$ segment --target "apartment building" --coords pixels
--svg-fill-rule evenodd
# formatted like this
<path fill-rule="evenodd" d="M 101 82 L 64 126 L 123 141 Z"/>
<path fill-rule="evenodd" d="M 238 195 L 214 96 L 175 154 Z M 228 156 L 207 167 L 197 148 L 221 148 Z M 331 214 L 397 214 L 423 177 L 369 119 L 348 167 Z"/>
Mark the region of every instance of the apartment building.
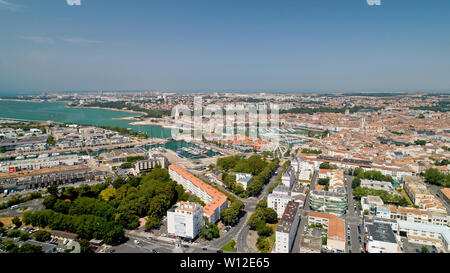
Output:
<path fill-rule="evenodd" d="M 385 204 L 379 196 L 367 196 L 361 198 L 361 202 L 362 210 L 365 211 L 369 211 L 369 213 L 376 214 L 377 212 L 377 208 Z"/>
<path fill-rule="evenodd" d="M 445 189 L 441 189 L 441 193 L 443 197 L 443 198 L 450 206 L 450 188 L 443 188 Z"/>
<path fill-rule="evenodd" d="M 390 224 L 378 222 L 374 222 L 366 225 L 367 235 L 367 253 L 398 253 L 398 243 L 396 237 Z"/>
<path fill-rule="evenodd" d="M 7 161 L 0 162 L 0 172 L 8 173 L 17 172 L 24 170 L 37 170 L 45 168 L 50 168 L 63 165 L 68 166 L 77 165 L 85 163 L 89 158 L 89 156 L 70 155 L 54 156 L 50 156 L 47 154 L 43 154 L 38 157 L 26 159 L 21 160 Z"/>
<path fill-rule="evenodd" d="M 220 217 L 220 212 L 228 207 L 228 200 L 225 194 L 222 193 L 189 172 L 180 166 L 173 164 L 169 166 L 169 174 L 171 179 L 182 185 L 186 191 L 188 191 L 200 198 L 204 202 L 207 204 L 203 208 L 203 214 L 207 217 L 210 222 L 214 223 L 218 221 Z"/>
<path fill-rule="evenodd" d="M 246 190 L 248 186 L 253 180 L 253 176 L 251 174 L 243 173 L 232 173 L 236 175 L 236 183 L 238 183 L 242 185 L 244 189 L 245 190 Z"/>
<path fill-rule="evenodd" d="M 333 192 L 321 190 L 317 190 L 311 191 L 309 196 L 310 206 L 313 211 L 332 213 L 334 214 L 341 215 L 345 213 L 348 205 L 347 200 L 347 195 L 344 188 L 340 188 Z"/>
<path fill-rule="evenodd" d="M 295 235 L 297 231 L 300 220 L 299 213 L 299 204 L 293 201 L 289 201 L 284 212 L 276 231 L 276 235 L 275 246 L 274 252 L 279 253 L 287 253 L 291 252 L 294 240 Z"/>
<path fill-rule="evenodd" d="M 295 170 L 292 166 L 288 166 L 286 170 L 284 172 L 282 176 L 281 183 L 290 189 L 292 188 L 292 187 L 296 182 L 296 175 Z"/>
<path fill-rule="evenodd" d="M 346 241 L 345 226 L 345 221 L 337 216 L 332 214 L 328 213 L 315 212 L 311 211 L 308 216 L 308 225 L 315 224 L 320 224 L 328 230 L 327 243 L 327 248 L 339 252 L 345 252 Z"/>
<path fill-rule="evenodd" d="M 424 183 L 420 179 L 416 179 L 412 180 L 408 178 L 404 186 L 405 191 L 413 203 L 421 208 L 426 210 L 447 213 L 445 206 L 441 203 L 437 197 L 432 194 Z"/>
<path fill-rule="evenodd" d="M 202 217 L 203 213 L 203 207 L 197 203 L 185 202 L 179 202 L 167 211 L 167 216 L 168 234 L 171 235 L 188 239 L 192 239 L 196 238 L 201 231 L 203 225 L 203 221 Z"/>
<path fill-rule="evenodd" d="M 399 220 L 418 223 L 430 224 L 446 226 L 450 226 L 450 216 L 446 213 L 431 211 L 424 209 L 420 209 L 405 207 L 399 207 L 392 205 L 380 205 L 376 207 L 376 216 L 381 218 Z"/>
<path fill-rule="evenodd" d="M 448 252 L 450 251 L 450 228 L 445 226 L 439 225 L 428 224 L 411 222 L 409 221 L 397 220 L 399 228 L 399 235 L 407 237 L 409 242 L 414 243 L 431 246 L 435 246 L 439 251 Z"/>

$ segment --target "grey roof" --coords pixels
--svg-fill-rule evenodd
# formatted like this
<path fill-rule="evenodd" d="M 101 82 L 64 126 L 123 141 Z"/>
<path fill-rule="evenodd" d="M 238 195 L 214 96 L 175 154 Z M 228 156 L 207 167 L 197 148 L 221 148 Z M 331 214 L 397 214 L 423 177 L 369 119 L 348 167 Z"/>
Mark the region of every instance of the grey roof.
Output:
<path fill-rule="evenodd" d="M 383 223 L 378 222 L 374 222 L 373 224 L 366 226 L 368 227 L 368 231 L 369 237 L 373 237 L 373 240 L 387 242 L 393 243 L 397 243 L 397 241 L 393 232 L 391 225 Z"/>

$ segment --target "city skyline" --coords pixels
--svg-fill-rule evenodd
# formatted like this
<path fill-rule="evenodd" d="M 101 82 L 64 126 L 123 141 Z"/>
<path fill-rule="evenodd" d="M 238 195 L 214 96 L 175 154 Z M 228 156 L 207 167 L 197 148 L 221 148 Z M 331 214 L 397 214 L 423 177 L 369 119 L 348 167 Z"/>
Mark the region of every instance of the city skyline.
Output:
<path fill-rule="evenodd" d="M 68 6 L 66 1 L 41 2 L 37 1 L 0 1 L 0 24 L 9 26 L 0 31 L 3 38 L 0 49 L 0 94 L 67 91 L 124 90 L 143 90 L 201 92 L 313 92 L 448 92 L 450 88 L 450 73 L 449 37 L 444 35 L 450 26 L 448 12 L 450 5 L 449 1 L 382 1 L 382 6 L 370 6 L 363 0 L 341 1 L 285 1 L 281 4 L 264 1 L 229 2 L 211 3 L 205 1 L 160 3 L 148 1 L 132 4 L 122 1 L 82 1 L 82 6 Z"/>

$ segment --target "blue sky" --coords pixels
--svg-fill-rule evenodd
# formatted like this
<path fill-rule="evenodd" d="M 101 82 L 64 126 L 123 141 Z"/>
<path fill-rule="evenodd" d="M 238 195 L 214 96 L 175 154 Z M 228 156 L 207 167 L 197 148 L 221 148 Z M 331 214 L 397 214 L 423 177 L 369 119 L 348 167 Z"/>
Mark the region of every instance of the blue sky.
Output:
<path fill-rule="evenodd" d="M 82 0 L 82 6 L 68 6 L 65 0 L 0 0 L 0 92 L 91 90 L 249 90 L 264 91 L 271 90 L 326 91 L 418 91 L 423 90 L 450 91 L 450 0 L 382 0 L 382 6 L 368 6 L 365 0 L 295 0 L 291 1 L 235 0 L 179 0 Z"/>

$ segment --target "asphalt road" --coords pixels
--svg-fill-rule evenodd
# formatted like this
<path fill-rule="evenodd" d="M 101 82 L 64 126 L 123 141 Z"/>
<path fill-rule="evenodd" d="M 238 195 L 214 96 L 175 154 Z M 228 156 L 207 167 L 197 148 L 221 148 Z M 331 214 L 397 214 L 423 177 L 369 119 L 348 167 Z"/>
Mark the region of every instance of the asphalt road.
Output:
<path fill-rule="evenodd" d="M 347 243 L 347 252 L 356 253 L 361 253 L 361 244 L 359 241 L 359 236 L 361 236 L 358 232 L 358 225 L 360 225 L 362 221 L 361 217 L 361 213 L 359 209 L 358 203 L 353 198 L 352 192 L 353 192 L 351 184 L 354 177 L 345 175 L 345 184 L 347 188 L 348 207 L 348 211 L 345 216 Z M 356 211 L 354 210 L 356 205 Z M 347 233 L 349 229 L 350 233 Z"/>

